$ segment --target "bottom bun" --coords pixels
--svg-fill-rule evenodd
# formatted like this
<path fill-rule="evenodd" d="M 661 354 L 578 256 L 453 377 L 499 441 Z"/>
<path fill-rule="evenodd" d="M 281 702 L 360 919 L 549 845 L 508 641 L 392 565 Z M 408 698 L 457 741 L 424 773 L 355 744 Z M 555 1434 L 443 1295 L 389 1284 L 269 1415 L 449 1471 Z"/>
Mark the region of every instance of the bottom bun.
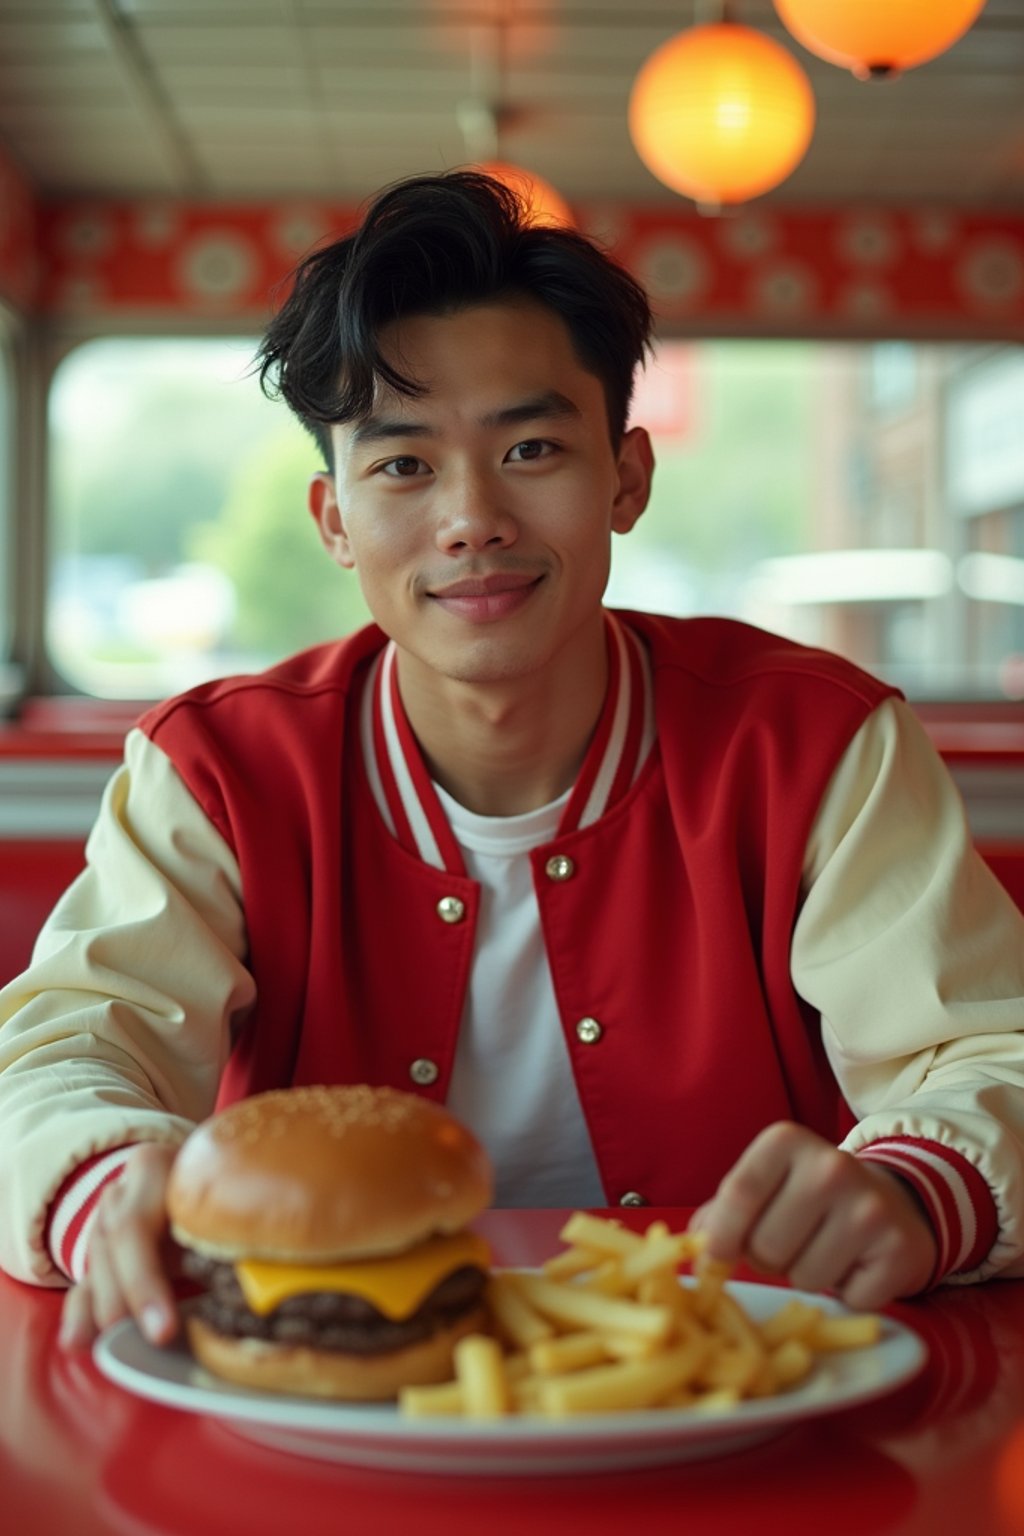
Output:
<path fill-rule="evenodd" d="M 486 1330 L 486 1313 L 480 1307 L 428 1339 L 384 1354 L 361 1355 L 222 1335 L 196 1315 L 186 1319 L 187 1336 L 195 1358 L 214 1375 L 237 1384 L 266 1391 L 352 1401 L 382 1401 L 396 1398 L 401 1387 L 440 1383 L 453 1378 L 453 1347 L 462 1336 Z"/>

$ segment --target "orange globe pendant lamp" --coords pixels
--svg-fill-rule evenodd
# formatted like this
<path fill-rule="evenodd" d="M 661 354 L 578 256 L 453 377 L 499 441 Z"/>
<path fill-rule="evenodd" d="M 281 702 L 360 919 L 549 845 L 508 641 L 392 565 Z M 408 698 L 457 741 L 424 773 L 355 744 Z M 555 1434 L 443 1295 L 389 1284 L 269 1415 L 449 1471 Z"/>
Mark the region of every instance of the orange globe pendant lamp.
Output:
<path fill-rule="evenodd" d="M 694 27 L 668 40 L 649 57 L 634 80 L 628 111 L 629 132 L 640 159 L 660 182 L 710 208 L 739 203 L 772 189 L 786 179 L 801 161 L 811 140 L 815 118 L 814 96 L 804 70 L 789 52 L 762 33 L 739 24 L 725 22 Z"/>
<path fill-rule="evenodd" d="M 487 160 L 478 164 L 477 168 L 506 185 L 523 199 L 530 211 L 530 222 L 535 224 L 572 226 L 573 218 L 569 205 L 549 182 L 526 169 L 502 160 Z"/>
<path fill-rule="evenodd" d="M 890 77 L 921 64 L 944 52 L 966 33 L 984 8 L 985 0 L 774 0 L 776 12 L 790 33 L 810 51 L 829 62 L 849 69 L 861 79 Z"/>

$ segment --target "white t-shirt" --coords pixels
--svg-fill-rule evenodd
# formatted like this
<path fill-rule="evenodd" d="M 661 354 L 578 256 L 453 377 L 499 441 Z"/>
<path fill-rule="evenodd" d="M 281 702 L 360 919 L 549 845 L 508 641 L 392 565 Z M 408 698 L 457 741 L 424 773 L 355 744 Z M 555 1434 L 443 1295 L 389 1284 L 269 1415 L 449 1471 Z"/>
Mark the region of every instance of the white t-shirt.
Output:
<path fill-rule="evenodd" d="M 495 1205 L 537 1207 L 606 1204 L 605 1197 L 571 1068 L 543 943 L 528 851 L 554 839 L 570 792 L 540 809 L 510 817 L 482 816 L 467 810 L 435 783 L 435 788 L 463 856 L 467 875 L 482 885 L 471 975 L 446 1102 L 448 1108 L 473 1131 L 488 1150 L 497 1173 Z"/>

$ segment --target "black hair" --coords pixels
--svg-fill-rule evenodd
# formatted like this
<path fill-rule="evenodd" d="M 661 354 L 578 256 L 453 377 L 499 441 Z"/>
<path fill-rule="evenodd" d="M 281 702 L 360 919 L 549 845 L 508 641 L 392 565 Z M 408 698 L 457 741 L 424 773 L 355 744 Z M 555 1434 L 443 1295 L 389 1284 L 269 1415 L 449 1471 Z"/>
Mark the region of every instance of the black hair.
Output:
<path fill-rule="evenodd" d="M 397 372 L 382 355 L 378 339 L 381 328 L 403 317 L 451 313 L 472 305 L 525 295 L 548 307 L 564 321 L 581 364 L 603 382 L 612 442 L 617 446 L 627 422 L 635 372 L 650 346 L 652 315 L 643 288 L 592 240 L 564 226 L 535 222 L 528 203 L 516 192 L 483 172 L 461 171 L 402 180 L 375 197 L 356 232 L 313 251 L 298 265 L 290 293 L 270 323 L 255 359 L 264 393 L 283 398 L 315 438 L 329 467 L 334 467 L 328 425 L 359 419 L 371 412 L 377 380 L 410 397 L 423 393 L 423 386 Z"/>

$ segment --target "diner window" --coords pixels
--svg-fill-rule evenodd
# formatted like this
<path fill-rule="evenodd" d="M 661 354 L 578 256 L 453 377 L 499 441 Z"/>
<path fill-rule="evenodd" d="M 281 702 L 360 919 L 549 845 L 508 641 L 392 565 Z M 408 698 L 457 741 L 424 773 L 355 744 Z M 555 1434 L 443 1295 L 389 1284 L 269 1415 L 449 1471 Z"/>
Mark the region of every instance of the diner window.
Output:
<path fill-rule="evenodd" d="M 315 444 L 283 404 L 266 401 L 252 372 L 256 338 L 113 338 L 86 342 L 67 355 L 56 372 L 50 394 L 51 526 L 47 637 L 54 665 L 74 688 L 104 696 L 142 698 L 168 694 L 215 675 L 259 669 L 290 652 L 361 625 L 368 616 L 355 578 L 329 562 L 305 504 L 309 476 L 323 466 Z"/>
<path fill-rule="evenodd" d="M 651 507 L 628 538 L 617 542 L 608 600 L 625 606 L 731 616 L 844 654 L 920 699 L 1006 699 L 1024 695 L 1024 347 L 894 343 L 888 350 L 871 343 L 730 341 L 664 342 L 638 391 L 632 419 L 652 424 L 657 466 Z"/>
<path fill-rule="evenodd" d="M 648 610 L 733 616 L 841 652 L 921 698 L 1024 698 L 1024 466 L 1020 449 L 1024 347 L 665 339 L 640 382 L 632 418 L 651 429 L 658 464 L 650 507 L 629 537 L 615 539 L 609 603 Z M 48 612 L 50 655 L 70 686 L 106 696 L 160 696 L 214 674 L 259 668 L 305 645 L 349 631 L 368 617 L 355 577 L 327 559 L 304 505 L 307 477 L 321 466 L 315 445 L 282 404 L 266 402 L 250 369 L 256 339 L 120 339 L 87 342 L 68 354 L 55 375 L 50 404 L 52 505 Z"/>

